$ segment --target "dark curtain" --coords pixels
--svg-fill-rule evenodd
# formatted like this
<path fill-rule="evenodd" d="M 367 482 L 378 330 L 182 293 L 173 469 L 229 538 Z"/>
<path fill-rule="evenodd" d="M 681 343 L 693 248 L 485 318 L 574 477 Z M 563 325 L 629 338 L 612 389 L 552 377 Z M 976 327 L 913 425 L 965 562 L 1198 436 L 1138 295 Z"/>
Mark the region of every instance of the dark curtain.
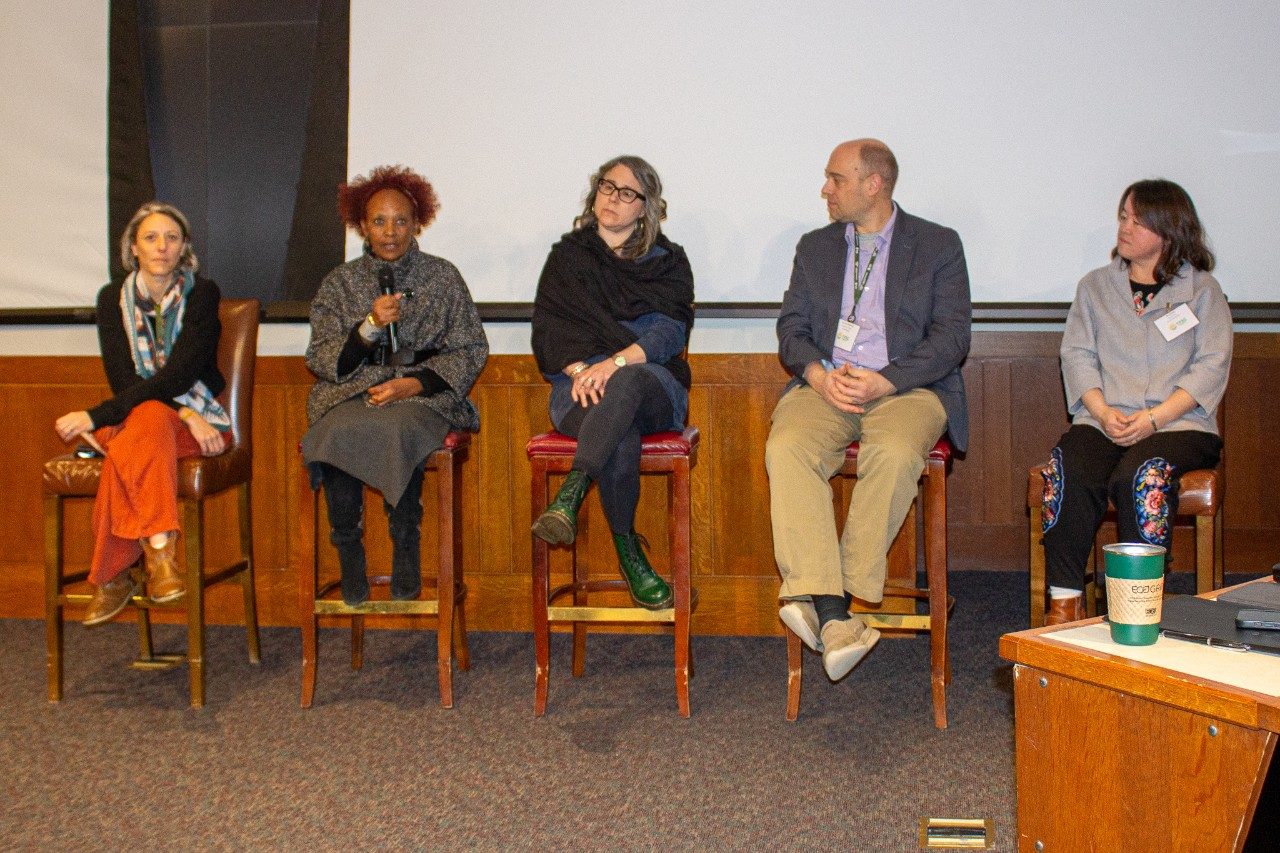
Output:
<path fill-rule="evenodd" d="M 289 237 L 284 274 L 284 299 L 309 301 L 314 295 L 323 276 L 344 260 L 344 228 L 337 213 L 336 192 L 338 185 L 345 181 L 347 168 L 349 43 L 349 0 L 321 0 L 318 16 L 317 42 L 314 54 L 314 74 L 307 121 L 305 145 L 296 203 Z"/>
<path fill-rule="evenodd" d="M 344 233 L 336 208 L 336 188 L 345 179 L 347 148 L 349 0 L 180 0 L 116 0 L 111 4 L 109 104 L 109 221 L 113 245 L 138 204 L 157 196 L 177 205 L 190 220 L 202 271 L 216 279 L 227 297 L 254 297 L 278 307 L 268 315 L 305 319 L 308 305 L 323 275 L 343 261 Z"/>
<path fill-rule="evenodd" d="M 123 277 L 125 270 L 119 257 L 118 240 L 130 218 L 141 204 L 155 197 L 146 119 L 144 76 L 139 29 L 138 6 L 136 0 L 120 0 L 111 3 L 109 23 L 108 152 L 108 225 L 107 243 L 113 280 Z"/>

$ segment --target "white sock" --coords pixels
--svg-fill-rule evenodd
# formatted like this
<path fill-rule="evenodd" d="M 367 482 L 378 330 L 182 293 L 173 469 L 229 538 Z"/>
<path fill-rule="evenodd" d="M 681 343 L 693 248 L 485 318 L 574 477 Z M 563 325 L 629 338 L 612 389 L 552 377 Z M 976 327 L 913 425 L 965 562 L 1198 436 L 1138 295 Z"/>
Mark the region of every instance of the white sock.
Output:
<path fill-rule="evenodd" d="M 1052 599 L 1062 599 L 1082 596 L 1082 590 L 1078 589 L 1072 589 L 1055 586 L 1049 586 L 1049 594 Z"/>

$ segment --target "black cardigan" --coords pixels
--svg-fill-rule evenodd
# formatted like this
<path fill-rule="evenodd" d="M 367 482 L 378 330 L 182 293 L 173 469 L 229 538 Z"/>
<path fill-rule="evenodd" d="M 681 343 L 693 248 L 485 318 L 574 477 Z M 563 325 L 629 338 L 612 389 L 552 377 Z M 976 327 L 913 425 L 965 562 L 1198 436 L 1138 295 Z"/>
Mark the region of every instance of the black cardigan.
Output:
<path fill-rule="evenodd" d="M 147 400 L 157 400 L 176 409 L 181 406 L 173 400 L 190 390 L 197 380 L 202 380 L 213 395 L 220 395 L 226 384 L 217 366 L 217 349 L 221 331 L 219 315 L 220 290 L 213 281 L 196 276 L 194 287 L 186 299 L 182 317 L 182 327 L 167 361 L 150 379 L 142 379 L 136 372 L 128 336 L 125 331 L 120 303 L 122 283 L 107 284 L 98 293 L 96 316 L 103 367 L 114 396 L 88 411 L 96 429 L 121 423 L 134 407 Z"/>

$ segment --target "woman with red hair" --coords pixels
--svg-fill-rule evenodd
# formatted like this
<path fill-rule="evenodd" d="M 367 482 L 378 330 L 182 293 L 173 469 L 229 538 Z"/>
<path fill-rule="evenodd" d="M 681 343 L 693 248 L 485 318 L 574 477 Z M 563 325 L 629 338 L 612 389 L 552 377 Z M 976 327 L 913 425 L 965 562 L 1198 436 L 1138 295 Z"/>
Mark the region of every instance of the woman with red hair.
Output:
<path fill-rule="evenodd" d="M 311 307 L 311 337 L 305 363 L 318 378 L 309 395 L 307 409 L 309 428 L 302 441 L 303 457 L 311 472 L 313 487 L 324 486 L 333 543 L 340 558 L 342 600 L 353 607 L 370 596 L 363 542 L 363 488 L 366 483 L 382 493 L 392 538 L 391 597 L 396 600 L 416 599 L 420 590 L 420 526 L 423 512 L 420 497 L 424 462 L 451 429 L 478 429 L 478 413 L 466 396 L 487 360 L 488 343 L 473 300 L 459 272 L 449 261 L 421 252 L 415 238 L 434 219 L 438 205 L 432 186 L 418 174 L 402 166 L 383 166 L 340 187 L 338 202 L 343 221 L 365 239 L 362 255 L 333 270 L 323 281 Z"/>

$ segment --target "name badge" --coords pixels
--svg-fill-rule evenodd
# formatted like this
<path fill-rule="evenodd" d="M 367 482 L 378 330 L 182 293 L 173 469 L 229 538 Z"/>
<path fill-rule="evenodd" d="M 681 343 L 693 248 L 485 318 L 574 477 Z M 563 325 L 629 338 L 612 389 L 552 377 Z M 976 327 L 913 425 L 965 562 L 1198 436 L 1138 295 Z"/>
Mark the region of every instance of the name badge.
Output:
<path fill-rule="evenodd" d="M 1198 325 L 1199 321 L 1187 304 L 1183 303 L 1176 308 L 1169 311 L 1161 318 L 1154 322 L 1166 341 L 1171 341 Z"/>
<path fill-rule="evenodd" d="M 835 346 L 840 349 L 847 351 L 853 351 L 855 341 L 860 329 L 859 325 L 848 319 L 841 319 L 838 324 L 835 340 Z"/>

